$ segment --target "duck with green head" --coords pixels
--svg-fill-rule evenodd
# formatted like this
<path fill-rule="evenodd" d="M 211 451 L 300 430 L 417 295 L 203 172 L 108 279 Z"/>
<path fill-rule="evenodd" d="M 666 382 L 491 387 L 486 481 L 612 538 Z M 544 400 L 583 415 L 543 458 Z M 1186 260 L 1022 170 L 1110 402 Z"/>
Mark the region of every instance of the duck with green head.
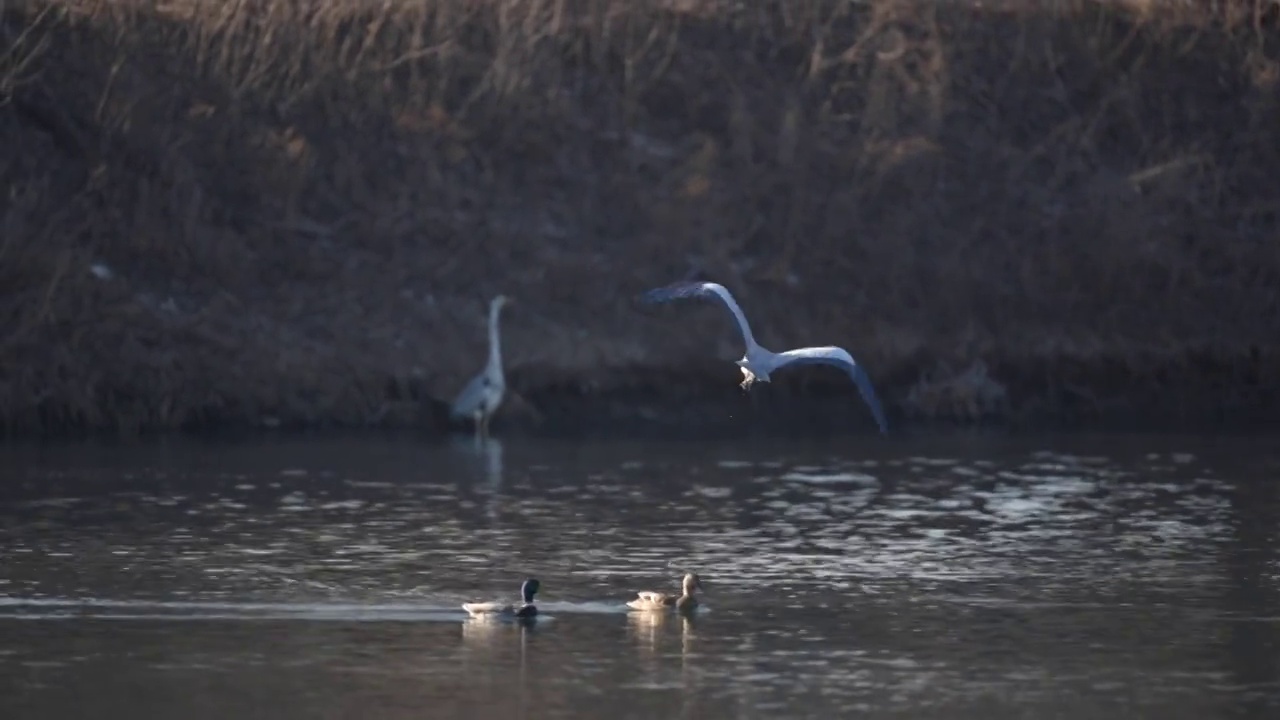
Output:
<path fill-rule="evenodd" d="M 679 611 L 687 611 L 695 609 L 698 605 L 698 601 L 694 594 L 694 590 L 704 590 L 699 577 L 696 573 L 691 572 L 684 575 L 682 583 L 682 591 L 680 595 L 649 591 L 641 591 L 637 593 L 637 598 L 626 603 L 628 607 L 638 610 L 658 610 L 675 609 Z"/>
<path fill-rule="evenodd" d="M 518 605 L 500 601 L 464 603 L 461 607 L 473 617 L 486 616 L 496 616 L 522 618 L 531 618 L 537 615 L 537 608 L 534 604 L 534 596 L 540 588 L 540 582 L 535 578 L 528 578 L 521 584 L 521 594 L 522 602 Z"/>

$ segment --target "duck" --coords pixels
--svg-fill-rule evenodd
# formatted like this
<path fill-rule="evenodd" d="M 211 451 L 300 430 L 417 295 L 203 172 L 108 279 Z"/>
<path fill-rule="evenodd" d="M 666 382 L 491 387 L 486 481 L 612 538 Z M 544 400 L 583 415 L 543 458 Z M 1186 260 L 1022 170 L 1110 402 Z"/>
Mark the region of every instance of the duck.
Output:
<path fill-rule="evenodd" d="M 678 595 L 649 591 L 641 591 L 637 592 L 637 598 L 626 603 L 628 607 L 638 610 L 662 610 L 674 608 L 679 611 L 686 611 L 695 609 L 698 605 L 698 601 L 694 594 L 694 590 L 703 590 L 699 576 L 691 572 L 684 575 L 682 583 L 682 594 Z"/>
<path fill-rule="evenodd" d="M 536 616 L 538 611 L 534 601 L 534 595 L 540 590 L 540 581 L 535 578 L 528 578 L 521 584 L 521 592 L 522 602 L 517 606 L 511 603 L 499 601 L 462 603 L 462 608 L 473 617 L 491 617 L 495 616 L 521 618 L 531 618 Z"/>

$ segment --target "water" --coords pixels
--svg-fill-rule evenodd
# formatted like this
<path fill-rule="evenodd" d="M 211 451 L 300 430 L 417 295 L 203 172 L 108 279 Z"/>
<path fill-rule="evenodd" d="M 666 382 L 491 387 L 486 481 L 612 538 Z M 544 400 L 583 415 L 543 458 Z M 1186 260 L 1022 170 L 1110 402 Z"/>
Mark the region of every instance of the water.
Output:
<path fill-rule="evenodd" d="M 216 444 L 173 443 L 147 449 L 59 448 L 4 450 L 0 474 L 0 718 L 246 718 L 834 718 L 1274 718 L 1280 708 L 1280 452 L 1273 440 L 1130 437 L 1003 438 L 964 437 L 749 445 L 495 442 L 483 451 L 464 439 L 446 445 L 370 439 Z M 700 572 L 708 592 L 695 618 L 629 612 L 623 603 L 641 589 L 674 589 L 686 568 Z M 468 620 L 458 604 L 471 599 L 513 599 L 527 574 L 540 578 L 542 618 L 532 626 Z"/>

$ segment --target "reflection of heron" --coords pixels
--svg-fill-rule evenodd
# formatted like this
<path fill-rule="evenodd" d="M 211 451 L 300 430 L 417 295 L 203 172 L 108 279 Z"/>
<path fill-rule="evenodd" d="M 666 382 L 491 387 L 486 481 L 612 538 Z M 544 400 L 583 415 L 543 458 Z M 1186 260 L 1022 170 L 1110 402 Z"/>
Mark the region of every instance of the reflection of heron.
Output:
<path fill-rule="evenodd" d="M 640 296 L 641 303 L 659 303 L 681 298 L 714 296 L 723 302 L 733 314 L 745 341 L 746 351 L 742 359 L 736 361 L 744 377 L 741 387 L 747 391 L 755 381 L 770 382 L 770 373 L 787 366 L 806 364 L 827 364 L 839 367 L 849 374 L 872 413 L 882 433 L 887 434 L 887 424 L 882 407 L 867 374 L 843 348 L 833 346 L 807 347 L 776 353 L 762 347 L 755 340 L 743 312 L 727 289 L 720 284 L 708 282 L 681 282 L 648 291 Z"/>
<path fill-rule="evenodd" d="M 699 576 L 691 572 L 684 575 L 682 582 L 682 594 L 678 595 L 651 591 L 639 591 L 636 598 L 627 603 L 628 607 L 638 610 L 664 610 L 675 609 L 679 611 L 691 611 L 697 608 L 698 602 L 693 591 L 703 589 Z"/>
<path fill-rule="evenodd" d="M 503 449 L 500 441 L 496 440 L 486 441 L 483 445 L 485 465 L 485 473 L 489 491 L 489 497 L 485 505 L 488 518 L 491 524 L 496 523 L 501 499 L 501 493 L 503 478 Z"/>
<path fill-rule="evenodd" d="M 454 437 L 451 442 L 452 446 L 465 456 L 465 462 L 469 470 L 475 469 L 483 474 L 488 493 L 486 511 L 490 521 L 494 522 L 497 520 L 503 482 L 503 458 L 504 448 L 501 440 L 494 438 L 481 441 L 477 438 L 474 442 L 468 438 Z"/>
<path fill-rule="evenodd" d="M 483 445 L 484 454 L 485 476 L 491 490 L 496 493 L 501 488 L 503 476 L 503 448 L 501 442 L 496 439 Z"/>
<path fill-rule="evenodd" d="M 524 581 L 521 586 L 522 603 L 518 606 L 500 601 L 463 603 L 462 608 L 473 616 L 482 615 L 515 618 L 530 618 L 537 615 L 537 608 L 533 601 L 540 587 L 540 582 L 534 578 L 529 578 Z"/>
<path fill-rule="evenodd" d="M 487 437 L 489 420 L 502 403 L 505 395 L 505 381 L 502 364 L 498 321 L 501 308 L 510 301 L 505 295 L 499 295 L 492 299 L 489 306 L 488 328 L 489 332 L 489 357 L 486 367 L 465 386 L 452 403 L 450 414 L 453 419 L 473 419 L 477 437 Z"/>
<path fill-rule="evenodd" d="M 480 470 L 491 489 L 496 491 L 501 488 L 503 473 L 503 459 L 504 449 L 502 441 L 496 438 L 489 438 L 482 442 L 476 440 L 455 436 L 450 439 L 450 445 L 453 450 L 466 457 L 465 464 L 471 469 Z"/>

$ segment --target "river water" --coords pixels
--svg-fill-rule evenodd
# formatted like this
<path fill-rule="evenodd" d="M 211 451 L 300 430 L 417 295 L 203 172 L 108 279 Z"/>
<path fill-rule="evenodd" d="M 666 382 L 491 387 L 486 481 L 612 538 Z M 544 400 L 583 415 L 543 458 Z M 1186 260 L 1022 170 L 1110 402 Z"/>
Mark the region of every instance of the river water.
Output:
<path fill-rule="evenodd" d="M 67 445 L 0 449 L 0 718 L 431 718 L 982 718 L 1277 718 L 1280 707 L 1280 448 L 1273 438 L 963 435 L 775 444 L 492 442 L 330 438 L 245 442 L 170 442 L 143 448 Z M 515 599 L 526 576 L 539 577 L 541 618 L 530 626 L 469 620 L 458 605 L 466 600 Z M 674 590 L 686 569 L 700 573 L 707 590 L 694 617 L 628 611 L 623 603 L 642 589 Z"/>

